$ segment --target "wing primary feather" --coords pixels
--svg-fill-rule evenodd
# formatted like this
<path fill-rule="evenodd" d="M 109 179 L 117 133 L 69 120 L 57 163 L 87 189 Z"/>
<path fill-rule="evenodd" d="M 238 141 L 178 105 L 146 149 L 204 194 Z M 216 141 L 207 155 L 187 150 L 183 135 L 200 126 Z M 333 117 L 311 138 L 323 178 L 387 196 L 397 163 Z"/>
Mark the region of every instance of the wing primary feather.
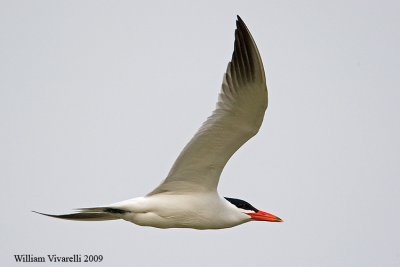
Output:
<path fill-rule="evenodd" d="M 245 76 L 243 62 L 241 59 L 241 49 L 239 39 L 239 33 L 236 29 L 235 34 L 234 51 L 232 57 L 232 63 L 234 64 L 235 68 L 234 73 L 237 77 L 237 86 L 241 86 L 244 84 Z"/>
<path fill-rule="evenodd" d="M 264 69 L 258 49 L 251 34 L 243 20 L 242 20 L 240 16 L 237 16 L 236 27 L 237 25 L 237 30 L 241 33 L 243 37 L 242 39 L 243 41 L 246 45 L 246 50 L 250 52 L 248 53 L 249 59 L 249 70 L 252 75 L 253 81 L 256 81 L 256 77 L 258 77 L 260 82 L 264 82 L 265 84 L 265 76 Z"/>
<path fill-rule="evenodd" d="M 242 35 L 240 31 L 236 30 L 235 37 L 236 35 L 235 46 L 235 51 L 238 51 L 238 55 L 237 58 L 240 63 L 240 67 L 242 79 L 242 85 L 251 80 L 249 78 L 248 68 L 249 66 L 247 60 L 247 56 L 246 47 L 242 39 L 243 39 Z"/>
<path fill-rule="evenodd" d="M 101 212 L 81 212 L 70 214 L 55 215 L 42 213 L 34 211 L 33 212 L 35 213 L 46 216 L 54 218 L 67 220 L 84 221 L 96 221 L 113 220 L 120 219 L 120 218 L 112 214 L 104 212 L 100 213 Z"/>
<path fill-rule="evenodd" d="M 246 43 L 244 40 L 243 33 L 240 31 L 236 31 L 238 32 L 238 36 L 237 40 L 240 45 L 241 50 L 240 56 L 243 64 L 243 68 L 246 76 L 246 82 L 251 82 L 253 79 L 252 75 L 253 71 L 252 65 L 249 63 L 251 62 L 249 58 L 248 48 Z"/>

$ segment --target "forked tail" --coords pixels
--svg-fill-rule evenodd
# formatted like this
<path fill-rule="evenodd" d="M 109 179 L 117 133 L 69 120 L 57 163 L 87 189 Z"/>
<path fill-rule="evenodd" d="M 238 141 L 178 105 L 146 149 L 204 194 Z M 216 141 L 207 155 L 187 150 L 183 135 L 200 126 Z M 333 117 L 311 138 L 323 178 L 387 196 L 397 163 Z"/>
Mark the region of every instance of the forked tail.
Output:
<path fill-rule="evenodd" d="M 125 210 L 107 207 L 97 207 L 93 208 L 85 208 L 77 209 L 76 213 L 69 214 L 55 215 L 42 213 L 35 211 L 35 213 L 55 218 L 68 220 L 85 221 L 97 221 L 114 220 L 121 219 L 121 215 L 129 211 Z"/>

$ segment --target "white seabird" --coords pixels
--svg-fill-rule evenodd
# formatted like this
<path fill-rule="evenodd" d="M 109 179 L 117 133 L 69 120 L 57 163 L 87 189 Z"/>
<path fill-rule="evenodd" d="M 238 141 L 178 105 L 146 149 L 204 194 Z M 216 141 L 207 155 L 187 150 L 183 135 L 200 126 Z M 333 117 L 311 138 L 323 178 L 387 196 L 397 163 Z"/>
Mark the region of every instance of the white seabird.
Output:
<path fill-rule="evenodd" d="M 79 209 L 77 213 L 60 215 L 40 214 L 62 219 L 85 221 L 94 221 L 122 219 L 143 226 L 150 226 L 160 228 L 176 228 L 217 229 L 233 227 L 251 221 L 258 221 L 281 222 L 281 218 L 257 209 L 247 202 L 236 198 L 225 198 L 218 195 L 217 187 L 223 168 L 231 157 L 239 148 L 259 131 L 268 103 L 268 95 L 264 70 L 261 57 L 253 38 L 243 20 L 238 15 L 236 25 L 234 51 L 225 73 L 216 108 L 212 114 L 203 124 L 178 157 L 165 180 L 151 192 L 145 196 L 131 199 L 105 206 Z"/>

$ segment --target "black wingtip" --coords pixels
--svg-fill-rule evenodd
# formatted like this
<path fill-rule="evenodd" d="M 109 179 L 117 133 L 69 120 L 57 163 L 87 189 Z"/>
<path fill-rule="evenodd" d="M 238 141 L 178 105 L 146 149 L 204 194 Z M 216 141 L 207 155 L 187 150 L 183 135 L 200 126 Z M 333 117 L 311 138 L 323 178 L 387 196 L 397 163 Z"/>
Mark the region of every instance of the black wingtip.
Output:
<path fill-rule="evenodd" d="M 46 216 L 51 217 L 57 218 L 58 216 L 59 215 L 55 215 L 47 214 L 35 211 L 30 211 L 37 214 Z"/>
<path fill-rule="evenodd" d="M 243 20 L 239 15 L 237 15 L 237 19 L 236 24 L 238 27 L 241 26 L 245 26 L 246 28 L 246 25 Z"/>
<path fill-rule="evenodd" d="M 48 214 L 35 211 L 31 211 L 40 215 L 41 215 L 54 218 L 61 219 L 74 219 L 72 218 L 76 215 L 79 215 L 79 213 L 75 214 L 71 214 L 59 215 Z"/>
<path fill-rule="evenodd" d="M 246 24 L 245 23 L 238 14 L 237 16 L 236 25 L 237 30 L 244 32 L 249 32 L 249 31 Z"/>

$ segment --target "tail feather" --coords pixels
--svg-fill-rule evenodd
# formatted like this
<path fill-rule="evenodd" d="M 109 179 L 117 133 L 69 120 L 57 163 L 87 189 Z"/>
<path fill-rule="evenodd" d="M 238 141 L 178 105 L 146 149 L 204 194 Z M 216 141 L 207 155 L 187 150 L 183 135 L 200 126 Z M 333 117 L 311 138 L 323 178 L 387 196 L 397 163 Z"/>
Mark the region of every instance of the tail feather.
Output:
<path fill-rule="evenodd" d="M 120 219 L 120 214 L 127 212 L 122 210 L 103 207 L 105 208 L 86 208 L 78 209 L 78 213 L 69 214 L 55 215 L 42 213 L 34 211 L 35 213 L 55 218 L 68 220 L 85 221 L 96 221 L 115 220 Z"/>

